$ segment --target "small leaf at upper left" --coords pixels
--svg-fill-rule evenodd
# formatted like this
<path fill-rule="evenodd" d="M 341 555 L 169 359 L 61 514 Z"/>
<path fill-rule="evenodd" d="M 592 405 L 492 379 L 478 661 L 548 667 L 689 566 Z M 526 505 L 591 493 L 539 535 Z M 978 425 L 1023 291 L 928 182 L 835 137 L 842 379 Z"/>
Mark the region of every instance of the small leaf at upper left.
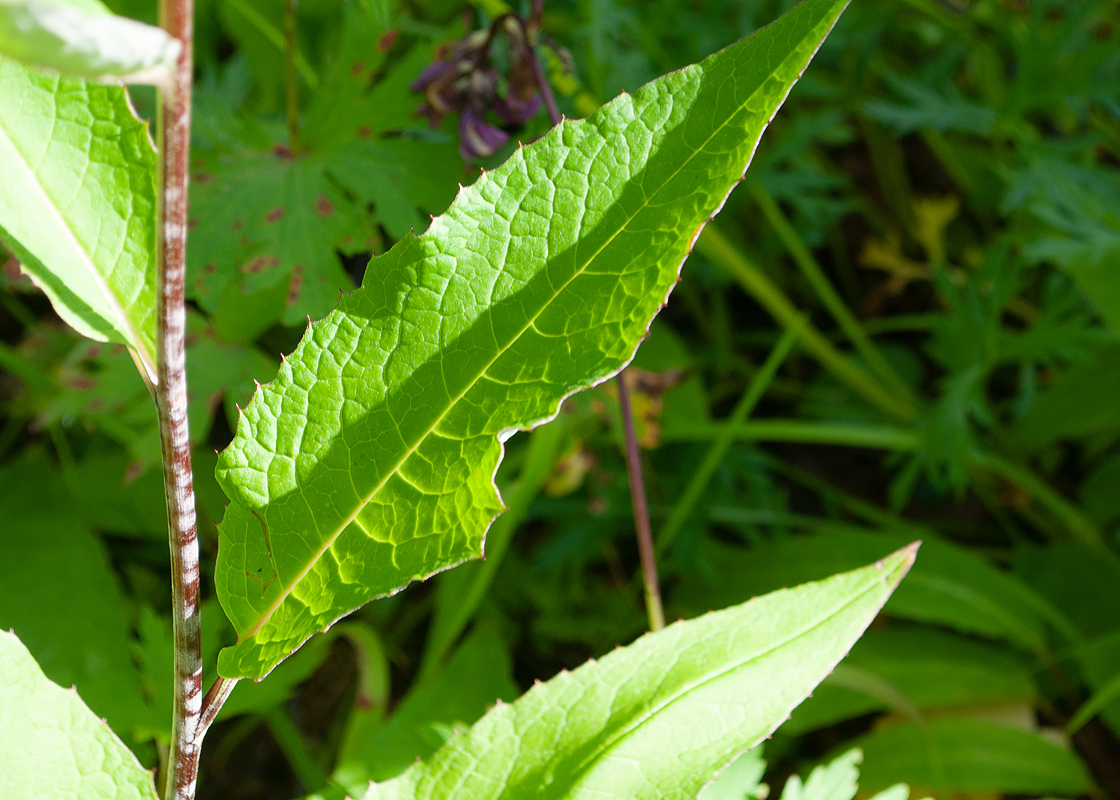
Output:
<path fill-rule="evenodd" d="M 75 691 L 64 689 L 48 680 L 25 647 L 14 634 L 0 631 L 0 756 L 0 796 L 8 800 L 48 800 L 79 797 L 85 800 L 157 800 L 151 773 L 143 769 L 134 756 L 103 722 L 88 709 Z"/>
<path fill-rule="evenodd" d="M 98 0 L 4 0 L 0 5 L 0 54 L 14 58 L 34 67 L 49 69 L 68 76 L 102 82 L 117 82 L 161 85 L 166 83 L 182 50 L 181 42 L 160 28 L 111 14 Z"/>
<path fill-rule="evenodd" d="M 23 271 L 46 293 L 59 315 L 80 333 L 95 340 L 127 344 L 150 378 L 155 374 L 156 302 L 155 279 L 156 157 L 145 123 L 134 116 L 123 87 L 103 86 L 36 72 L 8 58 L 0 57 L 0 172 L 4 177 L 4 191 L 0 193 L 0 237 L 21 263 Z"/>

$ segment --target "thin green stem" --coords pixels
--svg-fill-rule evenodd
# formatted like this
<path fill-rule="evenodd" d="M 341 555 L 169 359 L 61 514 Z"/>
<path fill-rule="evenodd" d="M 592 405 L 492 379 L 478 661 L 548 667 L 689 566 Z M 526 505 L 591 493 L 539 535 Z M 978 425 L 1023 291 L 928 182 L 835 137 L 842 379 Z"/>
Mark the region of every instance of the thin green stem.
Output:
<path fill-rule="evenodd" d="M 284 48 L 286 115 L 290 141 L 289 148 L 293 154 L 298 154 L 300 150 L 299 137 L 299 101 L 296 59 L 296 0 L 286 0 L 284 10 Z"/>
<path fill-rule="evenodd" d="M 1106 549 L 1100 532 L 1094 523 L 1078 508 L 1027 468 L 990 453 L 979 453 L 974 458 L 974 463 L 981 468 L 1016 485 L 1059 521 L 1073 538 L 1094 549 Z"/>
<path fill-rule="evenodd" d="M 775 457 L 767 455 L 766 459 L 768 464 L 773 470 L 800 485 L 816 492 L 828 500 L 845 509 L 854 516 L 872 525 L 885 528 L 905 528 L 919 533 L 930 530 L 924 526 L 909 521 L 836 487 L 822 478 L 801 468 Z"/>
<path fill-rule="evenodd" d="M 801 313 L 775 284 L 730 243 L 713 223 L 708 223 L 696 244 L 696 250 L 713 263 L 729 272 L 750 295 L 772 315 L 787 330 L 801 323 Z M 918 410 L 912 403 L 889 392 L 876 380 L 837 348 L 815 327 L 807 323 L 801 329 L 800 346 L 817 360 L 838 379 L 874 406 L 891 416 L 904 421 L 911 421 L 917 417 Z"/>
<path fill-rule="evenodd" d="M 10 291 L 0 291 L 0 304 L 25 328 L 31 329 L 37 326 L 39 321 L 37 317 L 20 301 L 15 293 Z M 3 251 L 0 251 L 0 256 L 2 256 Z"/>
<path fill-rule="evenodd" d="M 285 39 L 284 34 L 255 8 L 243 0 L 223 0 L 227 5 L 237 11 L 249 22 L 271 43 L 282 53 L 285 51 Z M 294 59 L 300 75 L 311 90 L 317 90 L 320 82 L 317 74 L 304 55 L 297 49 L 294 55 Z"/>
<path fill-rule="evenodd" d="M 851 312 L 835 290 L 825 273 L 773 198 L 759 181 L 749 180 L 747 184 L 771 226 L 775 231 L 821 301 L 874 374 L 881 382 L 910 403 L 914 403 L 910 389 L 885 359 L 862 325 Z"/>
<path fill-rule="evenodd" d="M 5 343 L 0 342 L 0 369 L 17 378 L 30 388 L 37 389 L 53 393 L 57 388 L 53 379 L 19 353 L 16 349 Z"/>
<path fill-rule="evenodd" d="M 669 547 L 701 496 L 734 440 L 736 430 L 748 417 L 764 394 L 775 375 L 794 345 L 800 333 L 800 326 L 787 330 L 771 352 L 733 410 L 722 430 L 715 438 L 699 467 L 694 473 L 657 539 L 657 550 L 662 553 Z"/>
<path fill-rule="evenodd" d="M 662 431 L 662 442 L 705 441 L 726 437 L 734 441 L 798 443 L 845 446 L 906 452 L 916 450 L 920 442 L 918 434 L 910 430 L 893 426 L 809 421 L 804 420 L 776 418 L 772 419 L 737 422 L 717 422 L 667 428 Z"/>
<path fill-rule="evenodd" d="M 327 784 L 327 777 L 308 749 L 302 735 L 292 720 L 288 711 L 282 704 L 265 711 L 263 717 L 270 730 L 297 778 L 307 793 L 311 793 Z"/>

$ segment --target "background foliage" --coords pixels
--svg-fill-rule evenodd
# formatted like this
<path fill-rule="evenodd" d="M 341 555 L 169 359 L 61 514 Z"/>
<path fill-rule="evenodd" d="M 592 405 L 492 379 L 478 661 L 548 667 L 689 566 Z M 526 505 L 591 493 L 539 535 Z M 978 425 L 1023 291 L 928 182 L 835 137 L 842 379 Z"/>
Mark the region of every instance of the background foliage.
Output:
<path fill-rule="evenodd" d="M 1120 795 L 1120 341 L 1120 10 L 1109 2 L 855 0 L 764 139 L 748 179 L 704 237 L 630 370 L 669 617 L 691 617 L 778 588 L 860 566 L 919 536 L 927 545 L 874 628 L 766 748 L 770 783 L 860 745 L 862 787 L 873 792 L 901 780 L 932 794 Z M 213 568 L 223 496 L 211 476 L 256 380 L 268 380 L 302 334 L 306 317 L 322 318 L 360 278 L 367 259 L 445 209 L 458 189 L 549 128 L 542 110 L 488 158 L 463 160 L 459 114 L 431 127 L 411 86 L 426 66 L 503 10 L 500 1 L 306 0 L 297 7 L 297 128 L 287 124 L 282 4 L 271 0 L 199 1 L 189 274 L 191 413 L 205 568 Z M 572 398 L 558 421 L 512 440 L 498 477 L 509 511 L 488 535 L 488 558 L 373 604 L 312 642 L 261 683 L 239 685 L 205 751 L 200 796 L 277 799 L 389 779 L 501 699 L 636 637 L 645 625 L 615 390 L 607 385 Z M 125 349 L 80 339 L 60 322 L 9 257 L 1 297 L 0 629 L 14 628 L 51 680 L 70 685 L 152 766 L 159 761 L 169 719 L 170 631 L 166 542 L 155 413 Z M 542 52 L 562 110 L 571 118 L 751 32 L 793 4 L 766 0 L 550 0 L 544 12 Z M 203 616 L 208 670 L 232 633 L 212 598 Z M 784 332 L 800 325 L 800 343 L 769 382 L 760 367 Z M 154 23 L 154 3 L 117 0 L 113 10 Z M 512 81 L 514 57 L 500 41 L 493 60 L 500 81 Z M 131 91 L 141 115 L 152 114 L 151 94 Z"/>

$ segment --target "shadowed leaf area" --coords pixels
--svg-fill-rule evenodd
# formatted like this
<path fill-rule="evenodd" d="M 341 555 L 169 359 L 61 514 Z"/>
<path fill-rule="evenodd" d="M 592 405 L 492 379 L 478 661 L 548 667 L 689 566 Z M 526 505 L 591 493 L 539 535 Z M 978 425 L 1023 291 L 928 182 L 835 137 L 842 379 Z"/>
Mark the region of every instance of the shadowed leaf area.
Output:
<path fill-rule="evenodd" d="M 695 235 L 738 181 L 763 130 L 845 4 L 818 0 L 696 66 L 673 73 L 609 104 L 586 121 L 565 123 L 466 189 L 422 237 L 408 237 L 368 267 L 362 289 L 343 297 L 335 311 L 311 326 L 302 343 L 247 407 L 234 442 L 219 459 L 218 478 L 231 501 L 222 522 L 217 581 L 219 596 L 241 642 L 222 653 L 219 670 L 227 677 L 261 677 L 308 636 L 370 599 L 395 592 L 409 581 L 480 555 L 486 527 L 502 507 L 492 481 L 506 436 L 555 414 L 562 397 L 611 375 L 627 361 L 675 282 Z"/>

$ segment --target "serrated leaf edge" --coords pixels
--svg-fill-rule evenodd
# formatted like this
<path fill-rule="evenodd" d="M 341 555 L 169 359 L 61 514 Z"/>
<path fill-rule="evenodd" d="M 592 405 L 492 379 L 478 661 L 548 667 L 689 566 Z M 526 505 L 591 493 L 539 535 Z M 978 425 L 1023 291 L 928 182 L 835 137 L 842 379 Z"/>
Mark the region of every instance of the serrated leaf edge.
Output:
<path fill-rule="evenodd" d="M 523 425 L 515 425 L 502 429 L 497 436 L 500 447 L 499 456 L 494 472 L 491 477 L 491 485 L 500 503 L 505 504 L 496 481 L 497 472 L 504 458 L 504 443 L 517 431 L 529 431 L 540 425 L 548 423 L 557 417 L 564 402 L 576 393 L 599 385 L 619 374 L 632 362 L 641 344 L 649 335 L 650 327 L 660 310 L 666 306 L 673 289 L 680 282 L 683 266 L 692 252 L 694 246 L 705 225 L 713 219 L 723 208 L 732 191 L 743 181 L 763 136 L 776 115 L 788 97 L 793 88 L 801 78 L 823 43 L 850 2 L 843 4 L 833 17 L 832 22 L 806 60 L 797 78 L 792 81 L 776 104 L 773 112 L 762 126 L 738 178 L 734 181 L 720 202 L 706 220 L 699 225 L 689 241 L 686 252 L 676 270 L 676 279 L 669 287 L 657 310 L 650 318 L 646 325 L 646 331 L 637 341 L 629 357 L 617 369 L 609 371 L 587 383 L 565 394 L 559 399 L 555 411 L 539 419 Z M 415 451 L 438 424 L 438 419 L 413 446 L 406 451 L 396 465 L 386 476 L 367 496 L 366 500 L 350 515 L 345 520 L 334 534 L 328 538 L 308 564 L 277 597 L 257 623 L 246 635 L 238 637 L 237 644 L 239 645 L 255 636 L 267 622 L 299 583 L 303 579 L 349 524 L 351 524 L 361 510 L 383 487 L 410 455 Z M 489 172 L 483 172 L 478 181 L 466 187 L 460 186 L 455 198 L 444 213 L 438 216 L 443 216 L 451 212 L 461 201 L 465 192 L 475 190 L 483 180 L 510 167 L 514 160 L 524 150 L 522 145 L 506 162 Z M 561 123 L 555 126 L 533 144 L 539 143 L 560 135 L 565 126 L 571 126 L 587 124 L 589 119 L 571 120 L 563 118 Z M 308 328 L 296 349 L 306 341 L 315 327 L 325 321 L 337 308 L 342 296 L 354 292 L 340 292 L 339 299 L 332 310 L 321 320 L 313 321 L 308 318 Z M 462 560 L 434 570 L 427 575 L 423 580 L 474 559 L 469 557 Z M 630 93 L 624 91 L 618 96 L 598 109 L 592 116 L 630 96 Z M 325 632 L 338 621 L 362 607 L 364 603 L 342 613 L 319 632 Z M 502 512 L 498 512 L 487 523 L 480 546 L 484 552 L 486 536 L 493 523 Z M 412 234 L 398 241 L 394 247 L 399 247 L 410 239 L 420 240 L 429 235 L 427 231 L 419 236 Z M 257 385 L 249 405 L 256 401 L 260 390 L 275 383 L 278 377 L 267 383 Z M 476 383 L 478 378 L 456 397 L 448 407 L 449 410 Z M 288 655 L 294 652 L 314 634 L 310 634 L 289 651 Z M 697 64 L 687 66 L 666 74 L 670 75 L 701 65 L 702 61 Z M 406 585 L 378 597 L 390 597 L 405 589 Z M 479 374 L 479 379 L 485 371 L 498 357 L 494 357 Z M 255 680 L 260 680 L 273 670 L 274 666 Z M 696 148 L 690 156 L 690 160 L 703 146 Z M 678 172 L 689 161 L 684 161 L 674 173 Z M 722 130 L 728 123 L 724 122 L 717 130 Z M 518 335 L 528 329 L 528 325 Z M 583 273 L 581 269 L 576 275 Z M 568 282 L 574 281 L 574 276 Z M 654 80 L 660 80 L 662 76 Z M 433 217 L 433 221 L 439 217 Z M 355 292 L 363 287 L 359 287 Z"/>

